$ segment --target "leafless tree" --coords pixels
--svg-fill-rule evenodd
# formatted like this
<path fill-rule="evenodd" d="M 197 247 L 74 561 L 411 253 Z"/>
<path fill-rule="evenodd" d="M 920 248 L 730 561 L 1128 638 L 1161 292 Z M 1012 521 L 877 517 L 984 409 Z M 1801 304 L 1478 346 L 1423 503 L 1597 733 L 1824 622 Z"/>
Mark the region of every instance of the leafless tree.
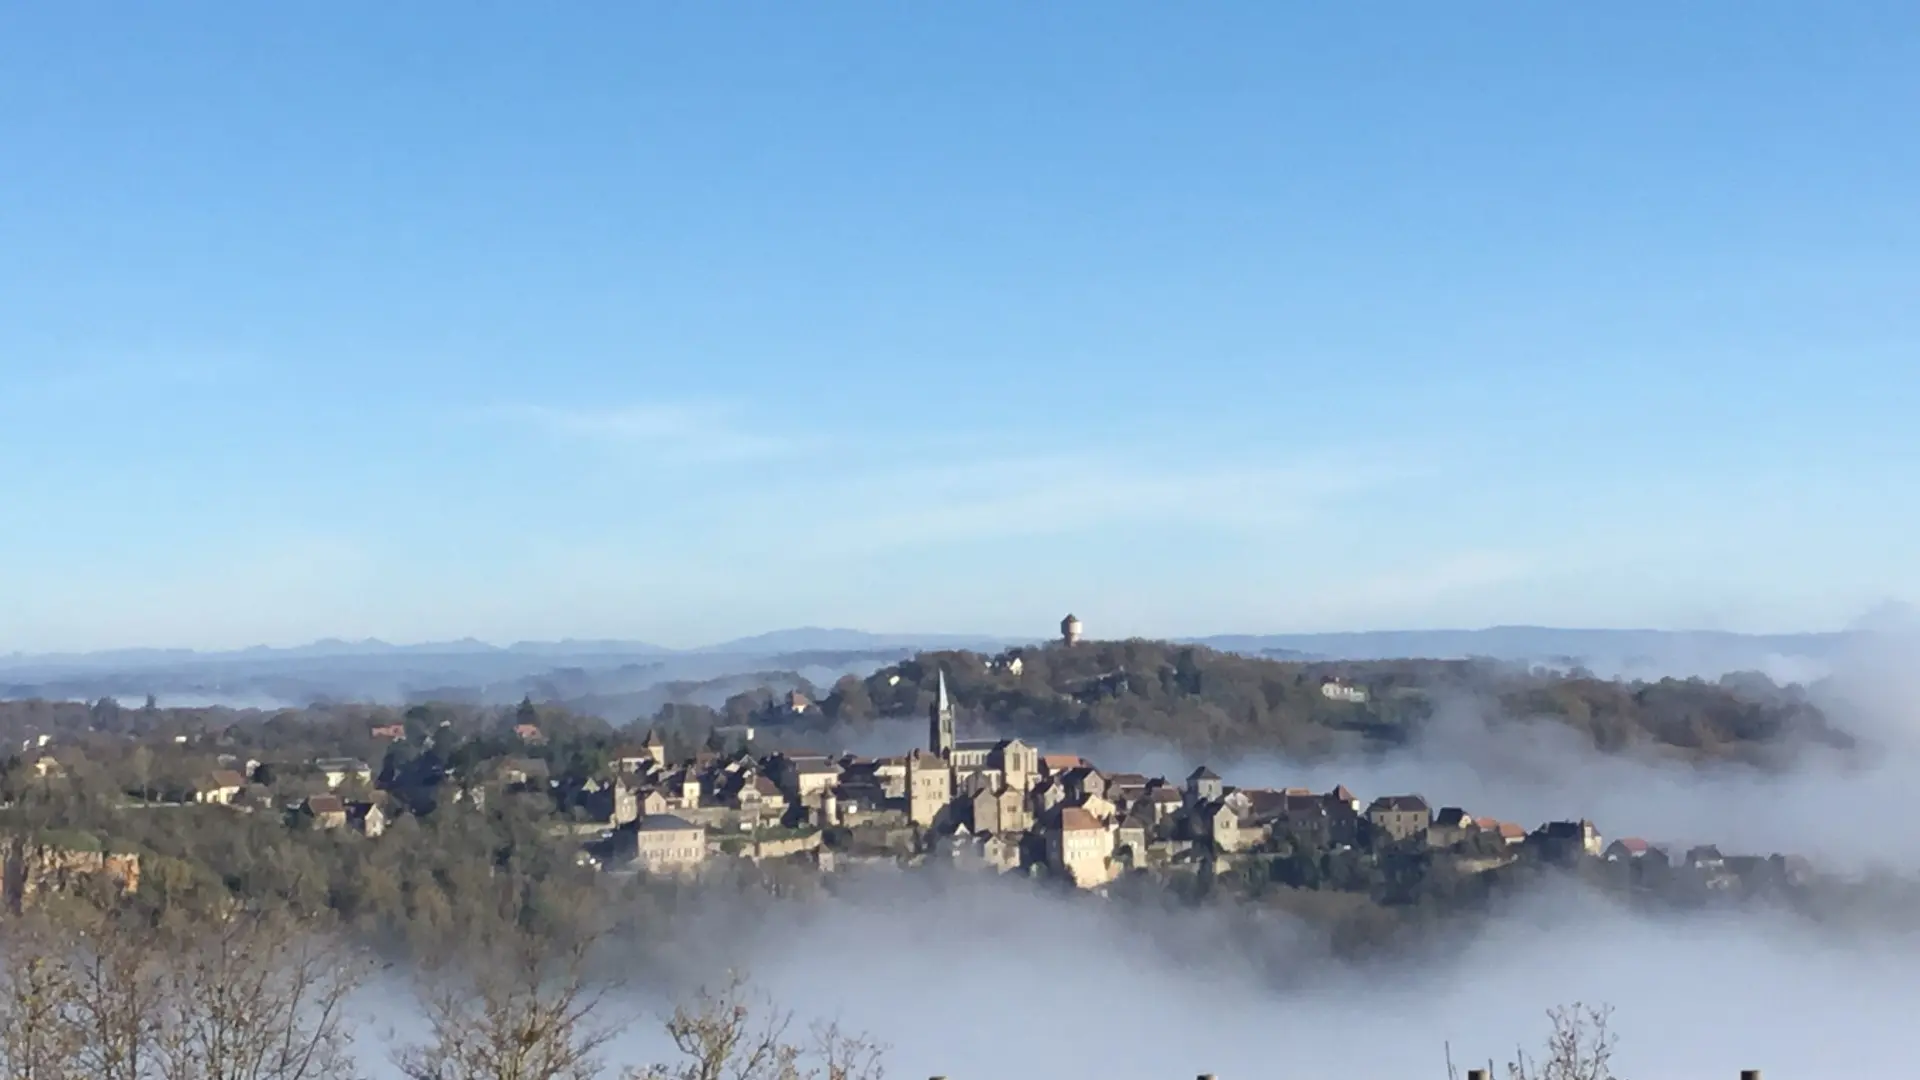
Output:
<path fill-rule="evenodd" d="M 0 1071 L 6 1080 L 66 1080 L 77 1075 L 77 1058 L 83 1046 L 67 1021 L 66 1012 L 73 995 L 71 974 L 62 952 L 62 942 L 51 926 L 36 917 L 10 925 L 0 944 Z"/>
<path fill-rule="evenodd" d="M 587 935 L 558 950 L 535 933 L 514 930 L 438 966 L 423 981 L 421 1000 L 431 1031 L 427 1041 L 396 1054 L 396 1062 L 409 1080 L 591 1080 L 603 1070 L 598 1053 L 618 1030 L 601 1011 L 612 985 L 594 979 L 588 968 L 593 938 Z"/>
<path fill-rule="evenodd" d="M 348 1001 L 364 976 L 365 964 L 345 946 L 313 930 L 248 911 L 232 911 L 184 938 L 166 968 L 158 1042 L 158 1080 L 326 1080 L 352 1075 L 351 1034 L 346 1017 Z"/>
<path fill-rule="evenodd" d="M 815 1025 L 806 1041 L 789 1041 L 792 1013 L 776 1007 L 762 994 L 750 989 L 742 976 L 735 972 L 719 990 L 702 989 L 691 1002 L 678 1007 L 667 1023 L 667 1031 L 682 1060 L 655 1065 L 642 1074 L 645 1080 L 883 1080 L 885 1047 L 861 1035 L 847 1033 L 836 1024 Z"/>
<path fill-rule="evenodd" d="M 1530 1057 L 1524 1050 L 1517 1051 L 1516 1059 L 1508 1065 L 1509 1080 L 1617 1080 L 1611 1069 L 1611 1060 L 1617 1039 L 1610 1029 L 1611 1007 L 1590 1007 L 1577 1003 L 1548 1010 L 1551 1032 L 1539 1058 Z"/>
<path fill-rule="evenodd" d="M 815 1025 L 812 1029 L 812 1049 L 818 1060 L 818 1066 L 811 1074 L 823 1080 L 883 1080 L 885 1075 L 884 1062 L 886 1046 L 865 1035 L 848 1033 L 835 1022 Z"/>
<path fill-rule="evenodd" d="M 145 922 L 126 913 L 95 911 L 76 916 L 66 956 L 71 982 L 66 1021 L 81 1043 L 76 1065 L 87 1080 L 155 1080 L 159 1069 L 158 1042 L 161 1018 L 167 1013 L 166 958 L 158 932 Z"/>

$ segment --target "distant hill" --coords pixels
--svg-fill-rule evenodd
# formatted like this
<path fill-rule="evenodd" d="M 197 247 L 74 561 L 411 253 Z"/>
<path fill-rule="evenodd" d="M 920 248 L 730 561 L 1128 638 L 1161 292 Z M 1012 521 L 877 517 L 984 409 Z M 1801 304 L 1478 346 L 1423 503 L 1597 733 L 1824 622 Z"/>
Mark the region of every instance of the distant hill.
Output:
<path fill-rule="evenodd" d="M 1758 670 L 1784 681 L 1807 681 L 1825 675 L 1825 666 L 1863 635 L 1861 631 L 1772 635 L 1752 635 L 1710 631 L 1602 630 L 1519 626 L 1508 626 L 1474 630 L 1393 631 L 1266 635 L 1222 635 L 1189 639 L 1193 643 L 1240 654 L 1286 656 L 1327 660 L 1448 659 L 1485 658 L 1563 668 L 1582 667 L 1607 677 L 1656 678 L 1665 675 L 1715 677 L 1732 671 Z"/>
<path fill-rule="evenodd" d="M 473 639 L 410 644 L 330 639 L 294 647 L 212 651 L 132 649 L 91 653 L 0 656 L 0 697 L 143 700 L 150 693 L 179 704 L 225 701 L 303 705 L 321 701 L 409 702 L 436 695 L 476 702 L 517 701 L 522 694 L 559 690 L 553 700 L 580 700 L 595 711 L 619 710 L 660 699 L 656 684 L 709 682 L 751 672 L 787 671 L 823 686 L 848 673 L 863 674 L 927 650 L 992 653 L 1022 642 L 980 634 L 884 634 L 844 628 L 801 627 L 682 650 L 622 639 L 522 641 L 504 647 Z M 1890 616 L 1868 629 L 1826 634 L 1763 635 L 1635 630 L 1589 630 L 1518 626 L 1473 630 L 1405 631 L 1272 635 L 1221 635 L 1185 641 L 1223 653 L 1280 660 L 1323 661 L 1484 658 L 1569 672 L 1582 669 L 1605 678 L 1654 679 L 1669 675 L 1714 679 L 1736 671 L 1760 671 L 1778 683 L 1811 683 L 1827 675 L 1836 658 L 1876 634 Z"/>
<path fill-rule="evenodd" d="M 944 648 L 994 649 L 1017 643 L 1019 639 L 957 634 L 878 634 L 859 630 L 804 627 L 770 632 L 697 648 L 694 652 L 763 655 L 778 653 L 892 649 L 907 650 Z"/>

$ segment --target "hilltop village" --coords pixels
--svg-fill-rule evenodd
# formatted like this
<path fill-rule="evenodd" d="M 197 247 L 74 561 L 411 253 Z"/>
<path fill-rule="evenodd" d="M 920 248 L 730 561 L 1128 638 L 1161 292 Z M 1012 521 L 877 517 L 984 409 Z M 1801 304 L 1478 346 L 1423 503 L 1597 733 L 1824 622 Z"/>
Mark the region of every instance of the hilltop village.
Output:
<path fill-rule="evenodd" d="M 864 680 L 844 679 L 820 702 L 799 690 L 727 713 L 674 706 L 626 732 L 527 700 L 506 713 L 436 705 L 254 715 L 25 701 L 0 704 L 0 726 L 23 747 L 0 774 L 0 800 L 14 821 L 36 820 L 29 849 L 14 845 L 13 865 L 48 869 L 8 875 L 14 907 L 48 880 L 92 870 L 138 889 L 143 856 L 174 860 L 163 880 L 244 883 L 260 875 L 258 862 L 212 865 L 204 839 L 244 813 L 255 847 L 276 835 L 373 843 L 365 855 L 331 842 L 302 847 L 336 866 L 358 866 L 398 841 L 408 850 L 465 819 L 530 830 L 555 857 L 604 878 L 697 879 L 728 862 L 834 873 L 863 866 L 949 863 L 1103 892 L 1126 880 L 1357 893 L 1386 906 L 1474 898 L 1537 867 L 1560 866 L 1619 887 L 1676 896 L 1747 895 L 1808 882 L 1804 860 L 1608 838 L 1589 820 L 1520 824 L 1430 802 L 1419 793 L 1238 787 L 1204 765 L 1179 778 L 1117 771 L 1040 743 L 1069 746 L 1103 716 L 1232 715 L 1236 698 L 1266 700 L 1331 732 L 1343 725 L 1387 739 L 1421 702 L 1380 668 L 1365 683 L 1303 665 L 1241 660 L 1159 642 L 1083 643 L 1080 620 L 1067 617 L 1056 645 L 989 656 L 926 654 Z M 1723 688 L 1689 683 L 1630 688 L 1635 714 L 1614 706 L 1618 685 L 1532 679 L 1512 691 L 1546 714 L 1563 699 L 1586 709 L 1597 744 L 1612 731 L 1674 749 L 1756 746 L 1777 733 L 1821 729 L 1800 704 L 1748 705 Z M 795 743 L 860 729 L 861 715 L 894 716 L 909 702 L 925 702 L 925 744 L 881 757 L 803 749 Z M 991 716 L 1057 709 L 1072 722 L 1044 738 L 960 739 L 948 663 Z M 726 723 L 737 710 L 783 745 L 763 749 L 752 724 Z"/>
<path fill-rule="evenodd" d="M 1204 765 L 1180 780 L 1105 770 L 1075 754 L 1045 753 L 1021 739 L 956 740 L 954 708 L 942 675 L 928 718 L 927 744 L 903 755 L 876 758 L 788 749 L 757 757 L 744 749 L 670 762 L 657 735 L 615 753 L 616 774 L 593 791 L 610 813 L 592 858 L 613 870 L 629 864 L 648 872 L 694 873 L 711 858 L 809 856 L 825 871 L 869 861 L 942 859 L 987 870 L 1048 876 L 1082 889 L 1099 890 L 1129 872 L 1231 873 L 1249 866 L 1271 867 L 1291 885 L 1315 885 L 1328 855 L 1364 860 L 1413 854 L 1442 857 L 1457 872 L 1486 873 L 1525 859 L 1564 866 L 1586 859 L 1613 864 L 1637 882 L 1651 872 L 1687 871 L 1709 888 L 1802 878 L 1806 865 L 1793 857 L 1726 857 L 1710 845 L 1681 850 L 1631 837 L 1607 842 L 1590 820 L 1549 822 L 1532 829 L 1453 807 L 1435 808 L 1419 793 L 1387 794 L 1366 801 L 1342 785 L 1329 791 L 1233 787 Z"/>

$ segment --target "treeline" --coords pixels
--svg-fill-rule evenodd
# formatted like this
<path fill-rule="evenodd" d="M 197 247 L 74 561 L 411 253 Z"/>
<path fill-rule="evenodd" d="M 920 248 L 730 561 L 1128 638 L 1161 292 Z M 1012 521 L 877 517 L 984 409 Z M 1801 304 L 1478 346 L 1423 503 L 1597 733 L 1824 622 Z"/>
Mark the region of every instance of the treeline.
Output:
<path fill-rule="evenodd" d="M 1133 640 L 1026 649 L 996 658 L 962 651 L 924 654 L 861 679 L 844 678 L 821 700 L 817 712 L 787 718 L 803 725 L 864 724 L 881 717 L 924 714 L 941 671 L 964 718 L 998 731 L 1054 743 L 1077 734 L 1129 735 L 1165 740 L 1196 752 L 1223 757 L 1256 752 L 1312 757 L 1406 745 L 1444 708 L 1478 710 L 1492 725 L 1544 721 L 1565 725 L 1602 752 L 1641 751 L 1699 761 L 1735 759 L 1765 764 L 1774 750 L 1805 740 L 1841 749 L 1853 745 L 1797 687 L 1777 687 L 1761 675 L 1733 675 L 1717 681 L 1667 679 L 1650 683 L 1619 683 L 1582 673 L 1560 674 L 1485 661 L 1404 661 L 1309 663 L 1264 659 L 1157 641 Z M 1321 689 L 1330 680 L 1365 697 L 1364 702 L 1330 698 Z M 762 715 L 780 720 L 776 701 Z"/>
<path fill-rule="evenodd" d="M 34 851 L 119 853 L 138 856 L 139 887 L 119 903 L 152 923 L 205 920 L 236 906 L 295 921 L 328 924 L 389 955 L 419 958 L 469 939 L 480 929 L 475 921 L 501 917 L 501 911 L 475 899 L 503 895 L 513 898 L 512 921 L 563 937 L 591 925 L 618 931 L 634 950 L 668 952 L 675 944 L 657 928 L 720 897 L 746 911 L 816 887 L 814 877 L 789 864 L 730 861 L 717 865 L 697 885 L 670 877 L 604 875 L 579 863 L 580 843 L 571 833 L 557 834 L 553 799 L 545 793 L 496 794 L 482 806 L 454 805 L 424 815 L 397 810 L 393 823 L 376 839 L 345 829 L 316 829 L 274 812 L 240 812 L 216 804 L 122 808 L 57 790 L 25 799 L 0 811 L 9 866 Z M 45 903 L 60 902 L 50 889 Z"/>
<path fill-rule="evenodd" d="M 672 702 L 618 730 L 603 721 L 528 701 L 517 710 L 448 703 L 394 709 L 354 706 L 272 711 L 124 708 L 114 703 L 0 702 L 0 738 L 26 740 L 48 731 L 130 736 L 146 744 L 222 732 L 233 750 L 287 751 L 305 743 L 378 761 L 389 747 L 367 735 L 372 724 L 404 721 L 412 734 L 448 727 L 478 756 L 515 749 L 511 723 L 532 718 L 560 742 L 601 743 L 656 728 L 675 754 L 727 741 L 713 732 L 747 726 L 814 733 L 840 725 L 865 726 L 883 718 L 925 715 L 941 670 L 966 724 L 1053 744 L 1086 733 L 1163 739 L 1189 751 L 1221 758 L 1250 753 L 1279 753 L 1301 759 L 1390 748 L 1415 740 L 1443 708 L 1478 713 L 1490 724 L 1557 723 L 1603 752 L 1652 754 L 1700 762 L 1733 760 L 1765 765 L 1802 742 L 1846 749 L 1853 744 L 1797 686 L 1780 687 L 1756 672 L 1733 674 L 1716 681 L 1681 679 L 1628 683 L 1485 661 L 1408 660 L 1325 663 L 1266 659 L 1159 641 L 1133 640 L 1023 649 L 997 657 L 962 651 L 925 653 L 861 678 L 847 676 L 823 692 L 794 677 L 808 707 L 795 711 L 786 694 L 764 687 L 735 694 L 720 708 Z M 1321 692 L 1327 679 L 1365 695 L 1364 702 L 1331 698 Z M 188 779 L 177 769 L 167 780 Z"/>
<path fill-rule="evenodd" d="M 396 974 L 414 989 L 410 1005 L 425 1030 L 389 1050 L 387 1068 L 368 1058 L 379 1042 L 355 1037 L 392 1020 L 395 970 L 329 922 L 235 904 L 200 915 L 154 919 L 149 912 L 104 898 L 66 897 L 64 903 L 0 923 L 0 1072 L 19 1080 L 328 1080 L 397 1072 L 410 1080 L 593 1080 L 605 1073 L 641 1080 L 880 1080 L 884 1047 L 829 1025 L 794 1034 L 790 1015 L 736 978 L 692 998 L 662 1022 L 670 1060 L 649 1065 L 606 1060 L 609 1042 L 635 1019 L 599 958 L 603 936 L 543 925 L 510 890 L 493 889 L 466 901 L 485 916 L 473 918 L 456 946 L 416 960 Z M 383 984 L 361 996 L 377 975 Z"/>

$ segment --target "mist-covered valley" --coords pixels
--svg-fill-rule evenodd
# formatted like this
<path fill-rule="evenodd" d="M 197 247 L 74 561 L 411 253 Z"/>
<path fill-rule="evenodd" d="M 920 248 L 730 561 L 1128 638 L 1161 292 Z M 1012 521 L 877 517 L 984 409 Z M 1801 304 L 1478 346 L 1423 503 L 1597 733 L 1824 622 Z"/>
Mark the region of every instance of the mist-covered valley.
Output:
<path fill-rule="evenodd" d="M 824 1019 L 884 1041 L 891 1076 L 1043 1076 L 1082 1071 L 1120 1077 L 1293 1075 L 1336 1070 L 1359 1077 L 1437 1076 L 1534 1051 L 1549 1032 L 1548 1008 L 1576 1003 L 1610 1007 L 1617 1076 L 1715 1077 L 1762 1065 L 1769 1076 L 1886 1075 L 1904 1060 L 1897 1018 L 1920 1004 L 1920 841 L 1898 822 L 1920 770 L 1912 638 L 1881 634 L 1829 657 L 1831 675 L 1806 688 L 1746 676 L 1685 684 L 1676 699 L 1624 686 L 1648 713 L 1620 716 L 1628 742 L 1601 747 L 1606 726 L 1512 709 L 1516 684 L 1615 702 L 1606 679 L 1497 665 L 1417 686 L 1422 706 L 1393 734 L 1313 743 L 1310 754 L 1247 743 L 1226 756 L 1134 726 L 1128 697 L 1080 698 L 1079 664 L 1107 649 L 1170 658 L 1173 694 L 1219 701 L 1242 671 L 1320 689 L 1320 665 L 1140 644 L 1015 652 L 1075 706 L 1065 727 L 1035 729 L 1034 692 L 980 697 L 994 659 L 952 650 L 885 659 L 841 676 L 836 695 L 867 694 L 877 712 L 837 718 L 781 706 L 788 683 L 741 671 L 704 710 L 669 702 L 618 725 L 522 690 L 519 704 L 333 702 L 296 710 L 7 702 L 0 719 L 29 748 L 9 769 L 60 760 L 64 789 L 43 777 L 9 783 L 13 834 L 142 854 L 139 902 L 157 915 L 240 899 L 301 915 L 303 931 L 342 934 L 385 957 L 352 994 L 353 1058 L 369 1076 L 405 1075 L 394 1056 L 433 1034 L 419 990 L 480 952 L 476 904 L 507 880 L 531 911 L 559 906 L 596 927 L 585 971 L 608 988 L 594 1015 L 615 1027 L 597 1055 L 610 1069 L 675 1058 L 663 1023 L 676 1003 L 741 971 L 802 1029 Z M 1805 859 L 1814 880 L 1657 888 L 1595 859 L 1505 866 L 1486 883 L 1435 894 L 1308 888 L 1190 863 L 1186 871 L 1124 874 L 1101 889 L 982 868 L 955 844 L 934 840 L 826 872 L 806 858 L 723 858 L 695 878 L 580 863 L 551 802 L 596 745 L 602 767 L 651 730 L 695 755 L 741 698 L 759 709 L 753 757 L 774 762 L 805 747 L 881 761 L 927 741 L 922 676 L 944 687 L 951 668 L 963 740 L 1032 739 L 1044 755 L 1077 758 L 1107 774 L 1181 780 L 1211 764 L 1232 788 L 1405 795 L 1532 829 L 1552 821 L 1590 821 L 1604 839 L 1645 838 L 1675 855 L 1706 844 L 1728 857 Z M 491 753 L 544 760 L 554 778 L 466 816 L 444 788 L 436 807 L 402 791 L 422 732 L 444 741 L 446 776 L 483 776 Z M 179 802 L 127 784 L 128 746 L 156 760 L 277 763 L 250 812 L 196 804 L 189 777 Z M 313 831 L 327 784 L 300 778 L 328 749 L 376 757 L 365 797 L 395 810 L 384 836 Z M 1403 667 L 1362 662 L 1333 669 L 1385 693 Z M 1301 722 L 1338 728 L 1347 712 L 1315 704 Z M 368 743 L 368 730 L 405 725 L 401 742 Z M 1706 711 L 1672 730 L 1665 708 Z M 112 806 L 111 789 L 147 808 Z M 1283 702 L 1270 722 L 1294 723 Z"/>

